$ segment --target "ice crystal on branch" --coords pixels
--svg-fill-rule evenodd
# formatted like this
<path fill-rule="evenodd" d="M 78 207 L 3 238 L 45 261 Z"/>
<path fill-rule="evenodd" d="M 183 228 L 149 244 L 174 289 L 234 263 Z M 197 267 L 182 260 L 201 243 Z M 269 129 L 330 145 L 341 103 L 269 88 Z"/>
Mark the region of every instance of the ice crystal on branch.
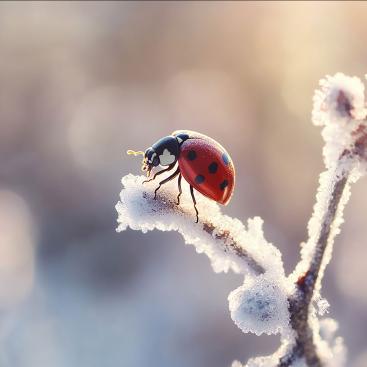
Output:
<path fill-rule="evenodd" d="M 329 308 L 330 306 L 329 302 L 325 299 L 323 298 L 319 298 L 321 299 L 317 300 L 317 309 L 318 313 L 320 316 L 324 316 L 325 314 L 329 312 Z"/>
<path fill-rule="evenodd" d="M 323 127 L 322 135 L 326 143 L 323 151 L 326 165 L 329 168 L 336 163 L 344 151 L 351 149 L 355 141 L 355 133 L 360 125 L 365 125 L 366 110 L 365 105 L 364 86 L 362 82 L 359 78 L 346 76 L 340 72 L 333 76 L 328 76 L 320 81 L 320 89 L 316 90 L 313 98 L 314 104 L 312 114 L 312 120 L 315 125 Z"/>
<path fill-rule="evenodd" d="M 364 118 L 366 114 L 364 91 L 364 86 L 361 80 L 357 77 L 350 77 L 340 73 L 338 73 L 333 76 L 327 76 L 319 81 L 320 89 L 316 90 L 313 100 L 314 100 L 314 107 L 312 113 L 312 119 L 315 125 L 320 126 L 324 126 L 334 124 L 341 124 L 345 126 L 348 122 L 355 120 L 360 120 Z"/>
<path fill-rule="evenodd" d="M 275 334 L 279 332 L 284 332 L 288 328 L 289 318 L 287 296 L 287 289 L 284 289 L 284 281 L 267 275 L 262 275 L 255 277 L 246 277 L 244 284 L 235 290 L 231 292 L 228 298 L 229 302 L 229 308 L 231 312 L 231 316 L 236 325 L 245 333 L 250 332 L 260 335 L 264 333 L 269 334 Z"/>
<path fill-rule="evenodd" d="M 208 256 L 215 271 L 226 271 L 230 269 L 245 276 L 244 283 L 229 295 L 229 307 L 233 321 L 244 332 L 252 332 L 256 335 L 281 333 L 281 347 L 270 356 L 251 358 L 245 367 L 341 367 L 345 365 L 346 351 L 341 338 L 335 336 L 338 324 L 332 319 L 318 320 L 329 308 L 328 302 L 321 297 L 320 290 L 325 268 L 331 259 L 334 241 L 343 222 L 343 210 L 350 196 L 351 185 L 367 173 L 367 130 L 364 86 L 359 78 L 338 74 L 321 79 L 319 89 L 315 91 L 312 118 L 315 125 L 322 127 L 322 136 L 325 142 L 323 152 L 326 169 L 320 176 L 316 200 L 308 227 L 308 238 L 302 246 L 300 260 L 295 269 L 289 276 L 285 277 L 280 251 L 265 239 L 260 218 L 249 219 L 246 226 L 237 219 L 224 215 L 217 204 L 201 195 L 197 194 L 197 205 L 201 218 L 196 224 L 191 199 L 183 195 L 180 206 L 176 204 L 177 186 L 172 182 L 162 187 L 156 200 L 154 196 L 155 183 L 142 184 L 144 177 L 129 175 L 122 178 L 123 187 L 116 209 L 118 213 L 118 232 L 128 228 L 145 232 L 155 229 L 163 231 L 177 231 L 182 235 L 186 243 L 194 245 L 197 251 Z M 242 367 L 241 362 L 235 361 L 232 367 Z"/>

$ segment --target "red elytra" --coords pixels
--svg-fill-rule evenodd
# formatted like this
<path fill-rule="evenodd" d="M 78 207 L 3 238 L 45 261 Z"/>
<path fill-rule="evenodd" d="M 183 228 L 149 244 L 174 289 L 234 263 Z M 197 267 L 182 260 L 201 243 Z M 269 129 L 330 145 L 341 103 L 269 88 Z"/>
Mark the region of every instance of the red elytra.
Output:
<path fill-rule="evenodd" d="M 157 192 L 161 186 L 178 176 L 178 185 L 179 193 L 177 197 L 177 204 L 179 204 L 182 191 L 181 184 L 182 176 L 190 184 L 190 192 L 193 200 L 196 213 L 196 222 L 198 222 L 198 211 L 196 207 L 196 202 L 193 189 L 195 189 L 205 196 L 221 204 L 226 205 L 229 201 L 233 193 L 235 182 L 235 170 L 231 159 L 227 151 L 217 142 L 213 139 L 205 135 L 193 131 L 185 130 L 172 132 L 172 135 L 162 138 L 143 152 L 128 151 L 128 154 L 140 154 L 144 155 L 142 169 L 147 172 L 148 177 L 153 168 L 159 165 L 168 167 L 155 173 L 152 179 L 144 181 L 143 183 L 154 180 L 158 175 L 171 170 L 179 163 L 174 173 L 159 182 L 159 186 L 155 190 L 154 198 L 156 198 Z"/>
<path fill-rule="evenodd" d="M 235 170 L 230 156 L 222 146 L 214 140 L 206 136 L 200 134 L 187 140 L 183 142 L 180 148 L 180 154 L 178 160 L 180 171 L 185 180 L 203 195 L 221 204 L 225 205 L 229 202 L 233 192 L 235 181 Z"/>

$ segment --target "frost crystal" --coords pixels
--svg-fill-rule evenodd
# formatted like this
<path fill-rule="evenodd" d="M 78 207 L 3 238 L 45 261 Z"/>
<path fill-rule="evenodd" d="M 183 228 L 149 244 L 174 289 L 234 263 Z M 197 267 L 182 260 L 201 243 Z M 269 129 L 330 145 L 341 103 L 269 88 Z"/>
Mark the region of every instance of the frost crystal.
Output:
<path fill-rule="evenodd" d="M 273 354 L 268 356 L 264 356 L 252 358 L 244 365 L 237 361 L 233 361 L 232 367 L 279 367 L 280 359 L 281 361 L 282 356 L 287 355 L 293 345 L 288 338 L 283 338 L 282 343 L 279 349 Z M 307 367 L 306 363 L 303 358 L 295 358 L 291 364 L 287 367 Z"/>
<path fill-rule="evenodd" d="M 231 316 L 236 325 L 245 333 L 250 332 L 260 335 L 264 333 L 269 334 L 275 334 L 288 328 L 289 318 L 287 296 L 286 290 L 282 288 L 282 284 L 279 280 L 267 275 L 261 275 L 256 277 L 246 277 L 244 284 L 235 290 L 231 292 L 228 298 L 229 302 L 229 308 L 231 312 Z"/>
<path fill-rule="evenodd" d="M 364 103 L 364 86 L 361 80 L 357 77 L 350 77 L 340 73 L 338 73 L 333 76 L 327 76 L 319 81 L 320 89 L 316 91 L 313 99 L 314 103 L 314 108 L 312 112 L 312 119 L 315 125 L 322 126 L 333 124 L 340 124 L 344 125 L 353 119 L 358 120 L 362 119 L 366 116 L 366 111 Z"/>
<path fill-rule="evenodd" d="M 325 299 L 324 298 L 320 298 L 317 302 L 318 313 L 321 317 L 322 316 L 329 312 L 329 308 L 330 306 L 329 302 Z"/>
<path fill-rule="evenodd" d="M 316 197 L 316 202 L 311 219 L 308 224 L 308 230 L 309 238 L 307 242 L 302 245 L 301 256 L 302 254 L 302 260 L 297 266 L 292 275 L 294 283 L 300 274 L 304 274 L 317 254 L 320 250 L 314 245 L 318 243 L 323 227 L 323 223 L 328 223 L 333 222 L 330 229 L 330 239 L 327 244 L 322 263 L 319 273 L 315 296 L 315 299 L 320 298 L 318 291 L 320 290 L 320 283 L 326 266 L 329 262 L 331 258 L 333 245 L 333 240 L 340 231 L 340 227 L 344 220 L 343 215 L 344 208 L 350 197 L 350 184 L 358 180 L 360 174 L 354 170 L 350 165 L 344 165 L 342 161 L 339 166 L 322 173 L 319 180 L 320 185 Z M 329 205 L 332 198 L 329 197 L 337 184 L 344 176 L 347 180 L 340 198 L 336 211 L 334 220 L 331 216 Z M 352 173 L 347 171 L 352 169 Z"/>
<path fill-rule="evenodd" d="M 323 126 L 322 135 L 326 143 L 323 152 L 326 166 L 329 168 L 338 160 L 345 150 L 350 149 L 355 141 L 353 134 L 360 125 L 365 123 L 361 121 L 366 117 L 367 111 L 365 107 L 364 86 L 360 79 L 356 77 L 348 77 L 341 73 L 332 76 L 328 76 L 320 81 L 320 89 L 316 91 L 313 99 L 314 103 L 312 114 L 312 119 L 315 125 Z"/>

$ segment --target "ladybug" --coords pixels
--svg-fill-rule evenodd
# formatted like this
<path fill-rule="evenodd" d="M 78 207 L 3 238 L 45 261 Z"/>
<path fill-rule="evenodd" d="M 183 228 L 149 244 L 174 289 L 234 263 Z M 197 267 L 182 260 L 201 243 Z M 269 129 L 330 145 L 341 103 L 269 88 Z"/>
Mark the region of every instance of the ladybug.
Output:
<path fill-rule="evenodd" d="M 154 199 L 156 199 L 157 192 L 161 186 L 178 176 L 178 188 L 177 205 L 179 205 L 182 192 L 181 182 L 183 177 L 190 185 L 190 191 L 196 214 L 196 223 L 198 223 L 199 215 L 196 205 L 196 200 L 194 194 L 194 189 L 198 191 L 205 196 L 221 204 L 226 205 L 230 200 L 234 189 L 235 181 L 235 171 L 233 163 L 227 151 L 215 140 L 205 135 L 193 131 L 183 130 L 172 132 L 172 135 L 161 138 L 144 152 L 140 151 L 137 152 L 130 150 L 126 153 L 137 155 L 144 155 L 142 166 L 142 170 L 147 172 L 147 177 L 149 177 L 151 172 L 154 167 L 160 166 L 167 167 L 154 174 L 153 178 L 144 181 L 143 183 L 153 181 L 158 175 L 176 168 L 172 174 L 160 182 L 154 193 Z"/>

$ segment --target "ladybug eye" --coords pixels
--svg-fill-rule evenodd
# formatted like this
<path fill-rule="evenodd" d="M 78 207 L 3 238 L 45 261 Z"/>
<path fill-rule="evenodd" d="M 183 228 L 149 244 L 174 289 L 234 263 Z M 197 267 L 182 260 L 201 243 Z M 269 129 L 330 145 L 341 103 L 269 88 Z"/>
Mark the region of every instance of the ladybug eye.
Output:
<path fill-rule="evenodd" d="M 152 163 L 153 166 L 158 166 L 160 162 L 158 157 L 156 156 L 155 156 Z"/>

